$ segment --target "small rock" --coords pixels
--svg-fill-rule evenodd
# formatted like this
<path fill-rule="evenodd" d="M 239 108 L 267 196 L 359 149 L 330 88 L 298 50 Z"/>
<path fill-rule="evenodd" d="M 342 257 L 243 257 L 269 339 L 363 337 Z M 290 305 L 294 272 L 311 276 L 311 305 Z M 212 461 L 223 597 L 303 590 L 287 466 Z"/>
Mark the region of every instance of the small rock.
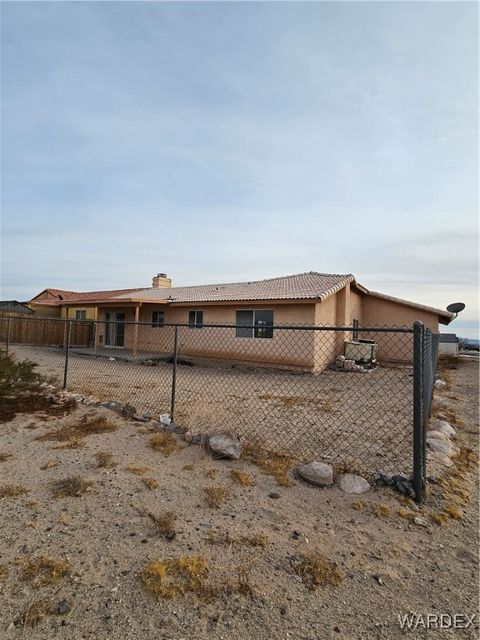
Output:
<path fill-rule="evenodd" d="M 239 459 L 241 454 L 241 446 L 239 440 L 225 433 L 218 433 L 210 436 L 208 441 L 210 449 L 212 450 L 216 457 L 231 459 Z"/>
<path fill-rule="evenodd" d="M 171 541 L 175 539 L 176 537 L 176 532 L 172 530 L 173 531 L 170 531 L 165 534 L 165 538 L 169 541 Z"/>
<path fill-rule="evenodd" d="M 149 418 L 137 414 L 132 416 L 133 420 L 143 423 L 149 422 Z"/>
<path fill-rule="evenodd" d="M 435 438 L 427 439 L 427 446 L 431 449 L 436 452 L 441 453 L 447 456 L 453 456 L 458 455 L 459 451 L 460 451 L 458 447 L 449 441 L 445 441 L 440 439 Z"/>
<path fill-rule="evenodd" d="M 428 525 L 427 521 L 423 518 L 418 516 L 415 516 L 413 522 L 417 525 L 423 527 L 427 527 Z"/>
<path fill-rule="evenodd" d="M 125 404 L 122 408 L 122 414 L 127 417 L 133 417 L 137 412 L 137 411 L 135 407 L 129 404 Z"/>
<path fill-rule="evenodd" d="M 160 418 L 160 423 L 166 426 L 170 425 L 171 421 L 171 419 L 169 415 L 167 414 L 161 414 L 159 420 Z"/>
<path fill-rule="evenodd" d="M 58 603 L 57 610 L 58 614 L 63 615 L 64 615 L 70 612 L 71 608 L 70 604 L 65 600 L 63 600 Z"/>
<path fill-rule="evenodd" d="M 341 474 L 338 478 L 337 482 L 339 489 L 346 493 L 357 494 L 365 493 L 370 489 L 370 485 L 363 477 L 353 474 Z"/>
<path fill-rule="evenodd" d="M 109 357 L 109 361 L 113 362 L 116 361 L 116 358 L 112 357 Z"/>
<path fill-rule="evenodd" d="M 440 379 L 437 379 L 434 385 L 436 387 L 434 388 L 439 390 L 446 389 L 447 385 L 447 384 L 444 380 Z"/>
<path fill-rule="evenodd" d="M 372 577 L 374 578 L 379 585 L 383 586 L 384 583 L 381 577 L 377 575 L 373 575 Z"/>
<path fill-rule="evenodd" d="M 281 498 L 281 494 L 280 494 L 277 492 L 272 492 L 268 494 L 271 499 L 277 499 Z"/>
<path fill-rule="evenodd" d="M 310 463 L 300 466 L 297 470 L 301 477 L 308 482 L 314 485 L 322 487 L 331 486 L 333 483 L 333 469 L 331 465 L 318 461 L 314 461 Z"/>
<path fill-rule="evenodd" d="M 428 443 L 428 441 L 434 439 L 443 440 L 441 441 L 449 442 L 449 437 L 443 433 L 439 431 L 431 430 L 432 431 L 427 431 L 426 439 Z"/>
<path fill-rule="evenodd" d="M 292 534 L 292 538 L 297 540 L 301 537 L 301 533 L 295 530 Z"/>
<path fill-rule="evenodd" d="M 285 616 L 287 613 L 287 608 L 285 606 L 281 606 L 283 607 L 280 607 L 280 615 Z"/>
<path fill-rule="evenodd" d="M 457 434 L 455 429 L 445 420 L 436 419 L 432 426 L 432 431 L 438 432 L 443 434 L 450 438 L 455 438 Z"/>

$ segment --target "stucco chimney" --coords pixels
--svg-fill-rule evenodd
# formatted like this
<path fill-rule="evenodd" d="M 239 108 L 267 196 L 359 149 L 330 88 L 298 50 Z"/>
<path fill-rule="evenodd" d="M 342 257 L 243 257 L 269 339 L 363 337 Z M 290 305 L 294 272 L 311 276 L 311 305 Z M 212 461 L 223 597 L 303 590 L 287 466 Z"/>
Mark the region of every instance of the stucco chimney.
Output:
<path fill-rule="evenodd" d="M 167 274 L 163 273 L 158 273 L 157 275 L 153 277 L 152 282 L 152 288 L 158 289 L 163 288 L 170 288 L 171 286 L 171 279 L 167 277 Z"/>

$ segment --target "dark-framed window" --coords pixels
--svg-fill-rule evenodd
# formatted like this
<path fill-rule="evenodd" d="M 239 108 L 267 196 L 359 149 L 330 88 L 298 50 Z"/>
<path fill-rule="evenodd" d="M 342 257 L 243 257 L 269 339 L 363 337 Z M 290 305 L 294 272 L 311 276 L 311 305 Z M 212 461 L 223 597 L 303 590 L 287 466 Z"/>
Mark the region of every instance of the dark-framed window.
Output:
<path fill-rule="evenodd" d="M 75 320 L 86 320 L 86 310 L 76 310 L 75 313 Z"/>
<path fill-rule="evenodd" d="M 164 326 L 164 312 L 162 311 L 153 311 L 152 314 L 152 327 L 160 327 Z"/>
<path fill-rule="evenodd" d="M 203 327 L 203 311 L 194 310 L 190 310 L 192 311 L 189 311 L 189 316 L 188 320 L 189 328 L 194 328 L 198 329 Z"/>
<path fill-rule="evenodd" d="M 359 325 L 359 321 L 357 319 L 353 319 L 353 323 L 352 323 L 354 328 L 352 333 L 352 337 L 353 341 L 358 341 L 359 335 L 358 329 Z"/>
<path fill-rule="evenodd" d="M 274 319 L 273 310 L 238 310 L 236 313 L 236 337 L 259 338 L 273 338 L 273 329 Z"/>

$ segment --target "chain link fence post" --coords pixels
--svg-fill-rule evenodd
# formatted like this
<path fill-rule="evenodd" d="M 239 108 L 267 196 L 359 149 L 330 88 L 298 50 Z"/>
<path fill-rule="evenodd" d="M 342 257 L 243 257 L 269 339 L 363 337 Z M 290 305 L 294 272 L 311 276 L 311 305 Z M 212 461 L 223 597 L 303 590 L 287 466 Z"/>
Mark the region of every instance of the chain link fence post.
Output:
<path fill-rule="evenodd" d="M 425 455 L 424 448 L 424 441 L 423 398 L 422 399 L 423 385 L 423 344 L 424 328 L 421 322 L 415 320 L 413 328 L 413 483 L 415 494 L 415 501 L 419 503 L 423 502 L 424 488 L 424 473 L 425 469 L 424 460 Z"/>
<path fill-rule="evenodd" d="M 170 416 L 173 422 L 175 409 L 176 389 L 177 366 L 178 354 L 178 325 L 175 325 L 174 330 L 174 348 L 173 359 L 172 380 L 171 395 Z"/>
<path fill-rule="evenodd" d="M 69 355 L 71 338 L 72 322 L 70 321 L 66 321 L 67 325 L 66 337 L 65 352 L 65 363 L 64 370 L 63 389 L 65 390 L 67 387 L 68 373 L 69 359 Z"/>

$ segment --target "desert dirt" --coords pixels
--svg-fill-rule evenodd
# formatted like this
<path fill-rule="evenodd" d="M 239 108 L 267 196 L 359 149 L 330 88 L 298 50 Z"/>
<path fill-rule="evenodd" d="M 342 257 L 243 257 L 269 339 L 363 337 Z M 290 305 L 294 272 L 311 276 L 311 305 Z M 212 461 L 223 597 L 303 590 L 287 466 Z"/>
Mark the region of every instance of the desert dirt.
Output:
<path fill-rule="evenodd" d="M 292 486 L 281 486 L 257 466 L 243 461 L 214 460 L 202 446 L 188 445 L 177 435 L 178 448 L 166 456 L 148 445 L 159 429 L 129 420 L 103 408 L 81 405 L 66 415 L 22 414 L 0 425 L 1 487 L 20 484 L 28 493 L 0 498 L 0 637 L 41 639 L 150 640 L 211 639 L 268 640 L 287 638 L 298 640 L 424 638 L 436 637 L 442 632 L 401 631 L 398 616 L 410 613 L 477 614 L 478 576 L 478 482 L 475 470 L 470 469 L 462 475 L 462 507 L 460 513 L 438 525 L 434 519 L 452 499 L 440 485 L 431 485 L 425 506 L 417 512 L 413 504 L 386 488 L 374 488 L 360 496 L 341 493 L 338 488 L 319 489 L 302 482 L 291 473 Z M 468 360 L 449 372 L 450 387 L 443 393 L 458 417 L 458 442 L 464 447 L 478 447 L 478 362 Z M 148 564 L 195 556 L 203 579 L 190 584 L 192 590 L 172 598 L 156 597 L 147 590 L 141 576 Z M 24 569 L 45 555 L 62 566 L 49 585 Z M 307 574 L 297 575 L 300 561 L 316 552 L 327 561 L 314 589 Z M 80 496 L 54 497 L 55 482 L 77 476 L 91 483 Z M 94 418 L 117 429 L 81 437 L 83 424 Z M 217 509 L 208 504 L 206 489 L 212 486 L 226 490 L 225 501 Z M 174 523 L 161 533 L 152 518 L 174 512 Z M 38 439 L 55 429 L 67 429 L 71 439 L 62 441 Z M 253 478 L 255 486 L 237 485 L 230 471 L 243 471 Z M 116 466 L 99 468 L 95 453 L 110 453 Z M 476 638 L 479 632 L 472 627 L 449 633 L 458 638 Z M 426 527 L 413 523 L 414 516 L 425 518 Z M 142 479 L 147 478 L 157 481 L 149 488 Z M 38 624 L 29 627 L 38 609 Z M 58 448 L 70 442 L 79 448 Z"/>
<path fill-rule="evenodd" d="M 320 458 L 330 463 L 346 465 L 351 469 L 367 475 L 380 470 L 390 473 L 411 473 L 412 459 L 412 371 L 410 367 L 379 367 L 366 374 L 339 372 L 327 370 L 317 375 L 263 370 L 179 365 L 177 370 L 175 420 L 180 425 L 196 431 L 216 429 L 227 430 L 245 439 L 260 441 L 271 447 L 292 451 L 297 458 Z M 159 366 L 147 366 L 137 363 L 81 355 L 71 352 L 69 359 L 67 387 L 76 392 L 90 394 L 104 401 L 112 400 L 134 405 L 138 412 L 170 413 L 172 366 L 164 363 Z M 29 359 L 38 363 L 41 374 L 63 380 L 65 354 L 59 349 L 14 344 L 13 351 L 19 359 Z"/>

